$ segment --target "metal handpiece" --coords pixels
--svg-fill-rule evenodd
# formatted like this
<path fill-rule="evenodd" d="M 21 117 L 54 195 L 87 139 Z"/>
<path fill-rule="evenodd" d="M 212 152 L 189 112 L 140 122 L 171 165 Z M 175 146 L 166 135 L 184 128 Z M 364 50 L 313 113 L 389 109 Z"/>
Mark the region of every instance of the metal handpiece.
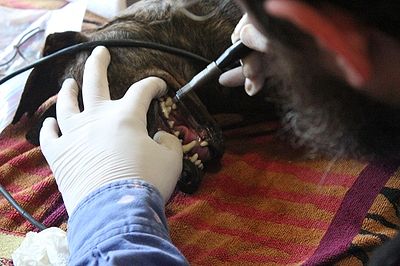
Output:
<path fill-rule="evenodd" d="M 207 83 L 217 78 L 222 74 L 225 69 L 229 67 L 237 61 L 242 58 L 246 56 L 252 50 L 246 46 L 240 41 L 238 41 L 231 46 L 216 60 L 211 63 L 203 70 L 193 77 L 190 82 L 177 91 L 175 97 L 172 99 L 175 103 L 180 101 L 186 94 L 193 90 L 203 86 Z"/>

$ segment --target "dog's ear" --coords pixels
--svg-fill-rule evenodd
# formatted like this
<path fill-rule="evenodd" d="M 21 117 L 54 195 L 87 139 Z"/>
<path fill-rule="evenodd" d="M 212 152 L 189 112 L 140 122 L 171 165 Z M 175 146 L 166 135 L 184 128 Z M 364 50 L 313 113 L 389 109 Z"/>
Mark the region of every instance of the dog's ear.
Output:
<path fill-rule="evenodd" d="M 74 58 L 74 55 L 62 55 L 42 65 L 35 67 L 29 76 L 25 85 L 23 93 L 16 113 L 13 119 L 13 124 L 19 121 L 23 114 L 28 113 L 28 116 L 32 116 L 41 105 L 52 96 L 57 94 L 60 88 L 60 80 L 64 74 L 65 70 L 65 67 L 70 60 Z M 46 40 L 43 52 L 43 56 L 46 56 L 64 48 L 73 45 L 84 42 L 87 40 L 85 36 L 78 32 L 68 31 L 70 32 L 55 33 L 48 36 Z"/>

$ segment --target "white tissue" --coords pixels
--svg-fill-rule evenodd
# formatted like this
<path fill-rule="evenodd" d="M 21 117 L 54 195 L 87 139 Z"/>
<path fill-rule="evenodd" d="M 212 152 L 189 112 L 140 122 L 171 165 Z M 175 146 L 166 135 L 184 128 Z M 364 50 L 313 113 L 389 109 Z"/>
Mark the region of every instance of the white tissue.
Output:
<path fill-rule="evenodd" d="M 69 256 L 69 250 L 65 231 L 55 227 L 50 227 L 38 233 L 34 232 L 28 232 L 20 246 L 16 249 L 12 255 L 13 262 L 15 266 L 29 265 L 36 266 L 51 266 L 49 265 L 60 266 L 67 265 Z"/>

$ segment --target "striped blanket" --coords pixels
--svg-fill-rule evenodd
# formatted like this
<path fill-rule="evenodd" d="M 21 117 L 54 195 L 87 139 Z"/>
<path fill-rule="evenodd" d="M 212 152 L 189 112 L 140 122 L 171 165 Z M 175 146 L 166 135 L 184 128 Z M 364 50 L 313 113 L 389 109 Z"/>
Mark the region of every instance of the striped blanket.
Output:
<path fill-rule="evenodd" d="M 218 169 L 209 169 L 199 191 L 192 196 L 177 192 L 166 206 L 172 241 L 183 253 L 192 265 L 321 265 L 325 264 L 350 265 L 362 265 L 368 262 L 373 250 L 398 232 L 400 221 L 397 210 L 400 196 L 399 161 L 388 161 L 364 162 L 340 159 L 333 160 L 320 158 L 307 159 L 301 150 L 296 150 L 273 136 L 277 125 L 273 123 L 261 123 L 256 125 L 225 131 L 226 152 Z M 52 174 L 39 148 L 31 145 L 25 140 L 24 135 L 31 122 L 25 116 L 19 124 L 8 127 L 0 136 L 0 183 L 5 186 L 28 212 L 48 226 L 57 226 L 67 230 L 67 215 Z M 34 229 L 0 196 L 0 264 L 11 265 L 10 254 L 18 245 L 26 232 Z M 15 1 L 0 1 L 7 4 Z M 36 1 L 43 4 L 50 1 Z"/>
<path fill-rule="evenodd" d="M 360 265 L 367 262 L 372 250 L 397 233 L 400 222 L 396 209 L 400 195 L 399 162 L 381 162 L 363 163 L 351 160 L 343 160 L 305 159 L 301 151 L 296 151 L 274 137 L 272 133 L 276 125 L 266 123 L 225 132 L 227 151 L 222 159 L 220 168 L 207 173 L 199 191 L 192 196 L 177 192 L 166 207 L 172 240 L 193 265 L 321 265 L 327 262 L 336 262 L 342 265 Z M 58 226 L 66 230 L 66 212 L 52 175 L 39 149 L 26 142 L 24 134 L 29 122 L 25 117 L 21 123 L 10 127 L 0 136 L 0 181 L 32 215 L 48 226 Z M 19 215 L 4 199 L 0 199 L 0 256 L 5 263 L 25 232 L 35 229 Z"/>

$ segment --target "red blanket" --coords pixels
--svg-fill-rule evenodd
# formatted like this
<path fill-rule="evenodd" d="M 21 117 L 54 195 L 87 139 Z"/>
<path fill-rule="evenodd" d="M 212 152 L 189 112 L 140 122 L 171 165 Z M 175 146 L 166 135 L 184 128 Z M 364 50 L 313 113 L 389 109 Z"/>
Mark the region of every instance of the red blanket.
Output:
<path fill-rule="evenodd" d="M 288 145 L 274 138 L 272 132 L 275 125 L 260 124 L 225 132 L 228 147 L 219 168 L 207 173 L 199 191 L 193 195 L 177 193 L 168 204 L 166 210 L 173 241 L 193 265 L 250 265 L 254 264 L 275 265 L 320 265 L 325 262 L 341 262 L 346 265 L 360 264 L 367 261 L 371 251 L 396 234 L 400 222 L 395 210 L 400 194 L 400 182 L 397 170 L 399 162 L 374 162 L 367 164 L 351 160 L 342 160 L 304 159 L 302 152 L 291 149 Z M 60 226 L 65 229 L 66 213 L 59 193 L 51 173 L 39 149 L 26 142 L 24 133 L 29 123 L 24 117 L 22 122 L 7 129 L 0 137 L 0 181 L 31 214 L 48 226 Z M 5 200 L 0 199 L 0 231 L 4 234 L 23 234 L 34 228 L 19 215 Z"/>
<path fill-rule="evenodd" d="M 166 209 L 172 240 L 193 265 L 321 265 L 328 262 L 343 265 L 361 265 L 367 262 L 373 250 L 397 233 L 400 223 L 397 209 L 400 195 L 399 162 L 393 161 L 364 163 L 354 160 L 306 159 L 302 152 L 277 139 L 273 135 L 276 125 L 267 123 L 225 131 L 227 148 L 219 169 L 209 169 L 199 191 L 193 195 L 177 193 L 167 205 Z M 58 226 L 66 230 L 67 215 L 51 172 L 39 149 L 27 143 L 24 136 L 30 122 L 24 117 L 19 124 L 10 127 L 0 135 L 0 183 L 5 186 L 29 213 L 48 226 Z M 1 250 L 11 249 L 12 240 L 34 228 L 19 215 L 4 199 L 0 198 L 0 264 L 8 264 L 10 256 Z M 65 1 L 27 1 L 23 4 L 40 6 L 49 2 L 61 4 Z M 12 4 L 16 1 L 0 1 L 0 4 Z"/>

